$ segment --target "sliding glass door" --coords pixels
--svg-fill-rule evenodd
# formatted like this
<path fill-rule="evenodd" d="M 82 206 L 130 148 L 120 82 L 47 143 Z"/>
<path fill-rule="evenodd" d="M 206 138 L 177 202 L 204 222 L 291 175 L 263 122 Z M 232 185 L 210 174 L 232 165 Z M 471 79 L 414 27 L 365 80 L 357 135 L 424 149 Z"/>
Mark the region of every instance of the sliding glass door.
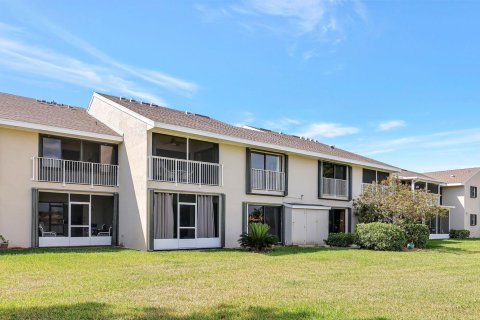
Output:
<path fill-rule="evenodd" d="M 154 200 L 154 250 L 198 248 L 212 248 L 221 246 L 219 228 L 219 197 L 214 195 L 161 193 L 155 193 Z"/>

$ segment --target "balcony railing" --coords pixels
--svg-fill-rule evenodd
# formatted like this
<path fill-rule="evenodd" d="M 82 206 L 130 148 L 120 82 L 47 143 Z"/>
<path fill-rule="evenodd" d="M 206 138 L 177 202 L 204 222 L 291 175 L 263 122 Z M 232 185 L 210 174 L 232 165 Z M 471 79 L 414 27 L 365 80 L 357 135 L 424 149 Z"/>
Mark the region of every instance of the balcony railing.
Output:
<path fill-rule="evenodd" d="M 255 190 L 274 191 L 282 192 L 285 191 L 285 172 L 267 170 L 257 169 L 251 168 L 251 189 Z"/>
<path fill-rule="evenodd" d="M 33 171 L 32 180 L 47 182 L 54 182 L 66 184 L 79 184 L 95 186 L 118 186 L 118 165 L 115 165 L 87 162 L 39 157 L 33 157 Z"/>
<path fill-rule="evenodd" d="M 328 178 L 322 178 L 322 196 L 340 198 L 348 198 L 348 182 L 347 180 Z"/>
<path fill-rule="evenodd" d="M 222 164 L 189 160 L 170 158 L 165 157 L 151 156 L 149 159 L 149 179 L 154 181 L 201 185 L 219 186 L 223 186 L 223 168 Z"/>

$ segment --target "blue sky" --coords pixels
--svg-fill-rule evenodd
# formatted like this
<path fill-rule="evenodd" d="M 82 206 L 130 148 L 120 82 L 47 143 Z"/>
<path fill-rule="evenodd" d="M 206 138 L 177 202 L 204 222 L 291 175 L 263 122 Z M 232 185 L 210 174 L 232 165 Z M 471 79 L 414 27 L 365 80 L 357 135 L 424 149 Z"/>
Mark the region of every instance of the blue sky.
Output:
<path fill-rule="evenodd" d="M 480 1 L 324 1 L 248 0 L 235 2 L 217 1 L 40 1 L 0 0 L 0 91 L 76 105 L 87 106 L 92 90 L 161 103 L 170 107 L 205 114 L 233 124 L 257 126 L 310 137 L 407 169 L 422 171 L 474 166 L 480 166 L 480 61 L 479 20 Z"/>

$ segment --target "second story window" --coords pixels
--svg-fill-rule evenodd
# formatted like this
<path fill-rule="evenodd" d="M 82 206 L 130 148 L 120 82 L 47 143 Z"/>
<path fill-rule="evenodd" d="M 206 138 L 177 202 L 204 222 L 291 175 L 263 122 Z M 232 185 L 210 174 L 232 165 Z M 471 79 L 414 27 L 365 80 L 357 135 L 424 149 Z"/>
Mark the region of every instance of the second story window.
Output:
<path fill-rule="evenodd" d="M 188 139 L 183 137 L 179 137 L 163 134 L 153 133 L 152 138 L 152 155 L 154 156 L 178 159 L 181 159 L 197 161 L 213 163 L 219 163 L 219 151 L 218 144 L 210 142 L 193 139 Z"/>
<path fill-rule="evenodd" d="M 248 183 L 249 191 L 261 191 L 286 192 L 286 175 L 285 171 L 286 163 L 284 155 L 254 150 L 249 150 L 247 159 L 250 172 L 246 172 L 249 179 Z"/>
<path fill-rule="evenodd" d="M 150 157 L 149 172 L 149 179 L 157 181 L 179 183 L 218 186 L 222 184 L 222 167 L 219 163 L 219 144 L 211 142 L 157 133 L 152 133 L 152 157 Z"/>
<path fill-rule="evenodd" d="M 106 144 L 95 142 L 61 137 L 45 136 L 41 136 L 40 141 L 40 145 L 39 156 L 44 158 L 59 159 L 77 161 L 107 164 L 118 164 L 117 153 L 117 146 L 115 145 Z"/>
<path fill-rule="evenodd" d="M 345 165 L 332 163 L 328 162 L 321 162 L 321 183 L 320 188 L 321 192 L 321 197 L 345 198 L 349 198 L 349 167 Z"/>
<path fill-rule="evenodd" d="M 103 143 L 91 141 L 54 136 L 40 135 L 39 140 L 39 152 L 38 156 L 33 157 L 33 174 L 32 179 L 37 181 L 60 182 L 64 184 L 83 184 L 109 186 L 118 186 L 118 157 L 117 153 L 118 149 L 117 145 Z"/>
<path fill-rule="evenodd" d="M 387 172 L 378 171 L 369 169 L 363 169 L 362 183 L 367 184 L 371 184 L 375 182 L 381 182 L 389 178 L 389 173 Z"/>
<path fill-rule="evenodd" d="M 477 187 L 473 186 L 470 186 L 470 198 L 477 198 Z"/>

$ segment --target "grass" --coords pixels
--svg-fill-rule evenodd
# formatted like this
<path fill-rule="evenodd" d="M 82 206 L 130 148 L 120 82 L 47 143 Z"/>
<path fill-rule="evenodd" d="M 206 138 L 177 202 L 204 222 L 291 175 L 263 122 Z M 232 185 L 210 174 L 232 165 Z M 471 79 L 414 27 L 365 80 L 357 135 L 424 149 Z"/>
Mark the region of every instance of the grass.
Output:
<path fill-rule="evenodd" d="M 478 319 L 480 312 L 480 240 L 437 240 L 429 242 L 429 249 L 417 252 L 378 252 L 359 250 L 307 248 L 278 248 L 269 254 L 258 254 L 234 250 L 156 252 L 149 253 L 115 248 L 46 249 L 0 252 L 0 319 L 407 319 Z"/>

